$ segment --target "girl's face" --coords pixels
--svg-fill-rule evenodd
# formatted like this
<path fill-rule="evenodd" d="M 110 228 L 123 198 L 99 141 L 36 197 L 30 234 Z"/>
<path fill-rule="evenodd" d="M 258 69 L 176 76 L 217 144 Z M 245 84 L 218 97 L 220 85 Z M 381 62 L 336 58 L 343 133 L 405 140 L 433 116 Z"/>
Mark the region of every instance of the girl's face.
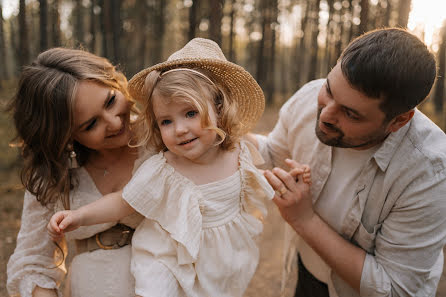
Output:
<path fill-rule="evenodd" d="M 197 108 L 191 104 L 180 100 L 167 100 L 163 97 L 157 94 L 153 94 L 153 110 L 156 122 L 159 128 L 163 142 L 169 151 L 178 157 L 187 159 L 196 163 L 203 163 L 207 162 L 208 158 L 212 156 L 212 153 L 218 150 L 218 146 L 215 145 L 217 136 L 216 132 L 211 129 L 206 129 L 201 126 L 201 116 L 198 112 Z M 213 107 L 209 103 L 208 109 L 211 125 L 217 126 L 217 116 Z"/>
<path fill-rule="evenodd" d="M 74 121 L 75 125 L 74 129 L 73 138 L 81 144 L 91 149 L 99 151 L 104 150 L 119 148 L 127 145 L 130 138 L 130 130 L 129 128 L 131 104 L 120 91 L 111 88 L 94 82 L 87 81 L 83 81 L 79 83 L 74 100 Z"/>

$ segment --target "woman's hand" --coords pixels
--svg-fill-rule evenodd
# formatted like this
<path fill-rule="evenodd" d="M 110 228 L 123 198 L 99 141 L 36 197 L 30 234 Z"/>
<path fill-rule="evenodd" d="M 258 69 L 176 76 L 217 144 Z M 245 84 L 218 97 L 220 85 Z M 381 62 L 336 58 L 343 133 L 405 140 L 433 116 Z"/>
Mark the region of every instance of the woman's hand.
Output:
<path fill-rule="evenodd" d="M 310 221 L 314 214 L 310 190 L 311 180 L 311 175 L 310 168 L 306 165 L 302 165 L 295 161 L 287 159 L 286 162 L 288 166 L 292 169 L 288 172 L 280 168 L 274 168 L 272 171 L 266 170 L 264 174 L 271 186 L 276 190 L 276 194 L 273 200 L 278 207 L 281 214 L 284 219 L 299 232 L 300 229 L 304 228 L 305 224 Z"/>
<path fill-rule="evenodd" d="M 65 232 L 73 231 L 78 228 L 81 224 L 81 218 L 80 214 L 76 211 L 67 210 L 65 211 L 60 211 L 55 213 L 51 218 L 47 226 L 48 233 L 54 242 L 62 238 Z"/>

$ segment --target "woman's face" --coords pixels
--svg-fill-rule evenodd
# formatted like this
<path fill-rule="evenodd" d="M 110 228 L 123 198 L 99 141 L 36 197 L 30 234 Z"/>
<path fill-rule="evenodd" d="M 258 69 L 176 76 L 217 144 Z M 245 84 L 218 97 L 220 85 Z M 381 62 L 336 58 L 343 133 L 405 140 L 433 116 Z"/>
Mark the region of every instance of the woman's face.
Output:
<path fill-rule="evenodd" d="M 91 149 L 99 151 L 119 148 L 128 144 L 130 137 L 130 132 L 129 125 L 131 104 L 120 91 L 116 90 L 104 85 L 89 81 L 81 81 L 78 85 L 74 100 L 74 129 L 73 138 L 81 144 Z"/>

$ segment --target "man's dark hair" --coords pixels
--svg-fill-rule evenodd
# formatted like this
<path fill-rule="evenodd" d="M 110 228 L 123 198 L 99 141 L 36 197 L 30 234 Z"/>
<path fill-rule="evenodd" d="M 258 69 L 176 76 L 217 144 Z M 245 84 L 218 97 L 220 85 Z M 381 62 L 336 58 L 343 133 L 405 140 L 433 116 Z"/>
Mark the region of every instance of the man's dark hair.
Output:
<path fill-rule="evenodd" d="M 369 97 L 381 99 L 380 109 L 386 114 L 386 119 L 389 120 L 415 107 L 425 99 L 429 93 L 435 80 L 436 74 L 436 65 L 434 56 L 423 42 L 414 35 L 402 29 L 396 28 L 388 28 L 371 31 L 360 36 L 351 42 L 343 52 L 340 58 L 342 72 L 353 88 L 363 93 Z"/>

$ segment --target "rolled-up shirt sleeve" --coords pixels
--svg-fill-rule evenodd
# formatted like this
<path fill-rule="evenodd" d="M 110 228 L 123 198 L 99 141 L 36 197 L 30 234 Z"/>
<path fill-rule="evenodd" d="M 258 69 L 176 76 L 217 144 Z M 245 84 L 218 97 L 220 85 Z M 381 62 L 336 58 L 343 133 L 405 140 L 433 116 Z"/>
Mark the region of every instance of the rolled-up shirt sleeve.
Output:
<path fill-rule="evenodd" d="M 46 225 L 54 212 L 51 207 L 48 208 L 41 205 L 30 192 L 25 192 L 21 223 L 21 227 L 17 239 L 17 244 L 14 252 L 10 258 L 7 265 L 7 290 L 11 296 L 31 297 L 33 291 L 36 286 L 49 289 L 57 289 L 64 277 L 66 272 L 61 251 L 57 247 L 51 240 L 47 232 Z M 62 249 L 65 244 L 61 243 Z M 66 257 L 66 249 L 64 252 Z"/>
<path fill-rule="evenodd" d="M 288 119 L 292 113 L 289 112 L 290 104 L 294 101 L 292 97 L 288 102 L 284 104 L 280 111 L 279 115 L 279 119 L 274 128 L 267 136 L 257 134 L 256 139 L 258 143 L 258 149 L 260 153 L 265 161 L 261 168 L 266 168 L 279 167 L 286 168 L 284 161 L 287 158 L 291 158 L 288 137 L 289 137 L 287 128 L 289 124 L 287 123 Z"/>
<path fill-rule="evenodd" d="M 446 177 L 444 171 L 419 181 L 415 180 L 405 189 L 396 202 L 377 234 L 375 244 L 375 255 L 367 254 L 363 268 L 360 287 L 360 296 L 435 296 L 435 291 L 443 268 L 443 248 L 446 242 L 446 201 L 445 197 L 446 189 Z"/>

